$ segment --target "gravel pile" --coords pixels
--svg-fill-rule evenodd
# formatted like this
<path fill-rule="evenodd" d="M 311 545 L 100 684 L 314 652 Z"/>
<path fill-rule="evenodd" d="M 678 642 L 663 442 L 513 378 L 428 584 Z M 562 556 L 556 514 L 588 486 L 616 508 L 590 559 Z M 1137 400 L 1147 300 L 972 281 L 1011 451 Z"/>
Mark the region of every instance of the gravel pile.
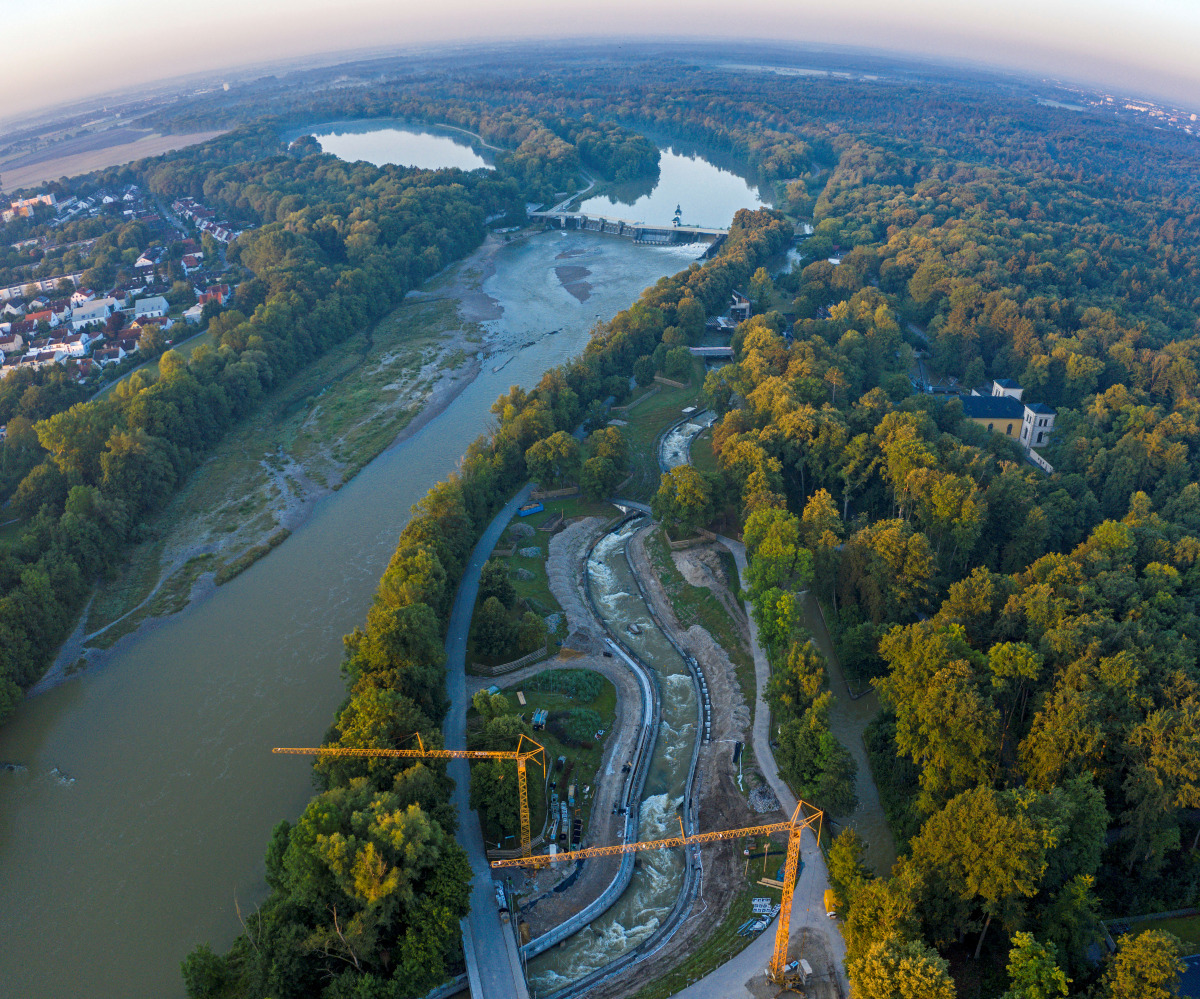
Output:
<path fill-rule="evenodd" d="M 509 533 L 515 537 L 532 537 L 535 533 L 535 528 L 528 524 L 519 523 L 511 525 L 508 529 Z"/>
<path fill-rule="evenodd" d="M 779 809 L 780 805 L 775 795 L 767 785 L 760 785 L 753 790 L 749 796 L 749 803 L 756 813 L 764 813 Z"/>
<path fill-rule="evenodd" d="M 557 632 L 562 615 L 556 612 L 546 616 L 544 620 L 549 634 L 553 635 Z"/>
<path fill-rule="evenodd" d="M 529 569 L 520 567 L 515 570 L 516 578 L 523 581 L 528 581 L 536 578 L 536 573 Z"/>
<path fill-rule="evenodd" d="M 542 548 L 535 546 L 523 548 L 518 550 L 518 554 L 522 557 L 529 558 L 540 558 L 542 555 Z"/>

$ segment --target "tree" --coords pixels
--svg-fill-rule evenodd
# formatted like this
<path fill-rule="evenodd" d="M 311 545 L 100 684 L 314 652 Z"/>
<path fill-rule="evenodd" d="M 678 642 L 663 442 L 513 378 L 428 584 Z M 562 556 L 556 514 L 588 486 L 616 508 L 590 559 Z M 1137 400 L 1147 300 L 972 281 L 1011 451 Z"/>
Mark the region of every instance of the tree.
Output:
<path fill-rule="evenodd" d="M 830 845 L 827 860 L 830 883 L 843 903 L 851 901 L 860 882 L 870 880 L 873 876 L 863 862 L 866 846 L 859 833 L 852 827 L 846 826 L 833 840 Z"/>
<path fill-rule="evenodd" d="M 791 718 L 781 726 L 778 738 L 779 744 L 776 756 L 781 772 L 797 790 L 799 797 L 813 802 L 832 815 L 850 814 L 857 806 L 856 788 L 857 766 L 849 751 L 841 745 L 829 729 L 828 710 L 832 695 L 827 691 L 818 697 L 802 716 Z"/>
<path fill-rule="evenodd" d="M 230 977 L 226 959 L 215 954 L 209 944 L 200 944 L 182 961 L 182 972 L 188 999 L 219 999 L 223 996 Z"/>
<path fill-rule="evenodd" d="M 515 761 L 496 759 L 473 764 L 471 771 L 470 794 L 469 804 L 471 808 L 479 811 L 488 829 L 497 831 L 504 835 L 515 835 L 519 829 L 519 787 Z"/>
<path fill-rule="evenodd" d="M 1124 934 L 1117 941 L 1117 951 L 1109 960 L 1098 991 L 1100 999 L 1169 999 L 1178 995 L 1179 976 L 1187 969 L 1180 957 L 1182 947 L 1179 940 L 1171 934 L 1160 930 L 1148 930 L 1136 935 Z"/>
<path fill-rule="evenodd" d="M 490 596 L 480 605 L 476 615 L 473 627 L 476 647 L 485 655 L 498 656 L 507 654 L 511 649 L 516 639 L 516 629 L 506 608 L 496 596 Z"/>
<path fill-rule="evenodd" d="M 896 743 L 899 753 L 910 757 L 921 769 L 922 810 L 929 813 L 960 792 L 989 783 L 997 763 L 1000 737 L 999 712 L 994 707 L 982 656 L 971 648 L 960 625 L 938 626 L 929 621 L 894 629 L 880 641 L 879 653 L 891 665 L 888 677 L 872 681 L 883 700 L 893 706 L 896 713 Z"/>
<path fill-rule="evenodd" d="M 517 642 L 522 653 L 530 653 L 543 647 L 547 641 L 547 625 L 543 618 L 531 611 L 527 611 L 523 614 L 518 627 Z"/>
<path fill-rule="evenodd" d="M 676 537 L 686 537 L 695 532 L 696 528 L 712 519 L 713 513 L 710 487 L 702 475 L 690 465 L 681 465 L 662 475 L 659 488 L 651 502 L 653 515 Z"/>
<path fill-rule="evenodd" d="M 693 358 L 687 346 L 681 345 L 672 348 L 667 352 L 664 361 L 664 373 L 670 377 L 683 382 L 689 382 Z"/>
<path fill-rule="evenodd" d="M 608 458 L 596 456 L 587 459 L 583 464 L 580 474 L 580 485 L 582 490 L 589 498 L 598 500 L 610 495 L 623 477 L 621 470 Z"/>
<path fill-rule="evenodd" d="M 143 354 L 150 358 L 158 357 L 166 348 L 166 340 L 159 325 L 151 324 L 148 328 L 144 329 L 138 339 L 138 348 L 139 354 Z"/>
<path fill-rule="evenodd" d="M 773 712 L 799 717 L 810 707 L 820 693 L 825 681 L 824 660 L 811 641 L 792 643 L 785 662 L 773 669 L 765 691 L 765 697 Z"/>
<path fill-rule="evenodd" d="M 579 444 L 571 435 L 562 431 L 558 431 L 548 437 L 534 443 L 525 453 L 526 466 L 530 475 L 544 487 L 555 487 L 576 476 L 579 469 Z"/>
<path fill-rule="evenodd" d="M 516 591 L 510 579 L 506 565 L 498 559 L 493 558 L 487 560 L 481 570 L 477 600 L 484 602 L 494 597 L 507 609 L 511 609 L 515 604 L 517 597 Z"/>
<path fill-rule="evenodd" d="M 892 936 L 875 942 L 860 959 L 848 963 L 851 986 L 857 999 L 954 999 L 956 992 L 947 962 L 934 951 L 919 940 L 902 941 Z"/>
<path fill-rule="evenodd" d="M 1056 962 L 1057 956 L 1054 944 L 1041 944 L 1030 933 L 1018 932 L 1013 935 L 1007 971 L 1009 976 L 1010 986 L 1002 999 L 1052 999 L 1069 995 L 1070 980 Z"/>
<path fill-rule="evenodd" d="M 655 368 L 654 361 L 650 355 L 643 355 L 634 362 L 633 369 L 633 375 L 637 383 L 641 387 L 645 387 L 654 382 Z"/>
<path fill-rule="evenodd" d="M 769 305 L 774 292 L 774 283 L 768 270 L 764 267 L 760 267 L 754 273 L 751 278 L 748 289 L 748 293 L 754 312 L 759 313 L 765 311 Z"/>
<path fill-rule="evenodd" d="M 965 791 L 928 819 L 912 843 L 912 860 L 918 868 L 928 873 L 928 884 L 937 885 L 941 898 L 926 909 L 926 916 L 944 939 L 979 926 L 979 914 L 984 916 L 975 952 L 977 958 L 993 917 L 1008 927 L 1015 924 L 1023 914 L 1023 900 L 1037 895 L 1046 863 L 1043 832 L 1011 798 L 985 786 Z"/>

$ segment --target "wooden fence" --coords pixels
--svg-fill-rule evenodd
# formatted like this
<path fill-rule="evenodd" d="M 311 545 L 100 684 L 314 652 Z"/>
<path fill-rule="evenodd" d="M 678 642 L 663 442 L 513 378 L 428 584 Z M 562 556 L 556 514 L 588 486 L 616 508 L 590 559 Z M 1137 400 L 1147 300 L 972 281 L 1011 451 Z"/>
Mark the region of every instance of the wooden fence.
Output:
<path fill-rule="evenodd" d="M 669 548 L 673 550 L 681 550 L 718 540 L 716 534 L 700 527 L 697 531 L 698 537 L 689 538 L 678 541 L 671 541 L 668 537 L 666 538 Z"/>
<path fill-rule="evenodd" d="M 548 645 L 513 661 L 495 666 L 489 666 L 478 663 L 473 664 L 473 670 L 478 674 L 489 676 L 496 676 L 508 673 L 548 657 L 549 653 Z"/>
<path fill-rule="evenodd" d="M 530 495 L 532 500 L 543 500 L 577 496 L 580 492 L 580 488 L 577 484 L 554 490 L 545 490 L 537 489 L 532 491 Z"/>

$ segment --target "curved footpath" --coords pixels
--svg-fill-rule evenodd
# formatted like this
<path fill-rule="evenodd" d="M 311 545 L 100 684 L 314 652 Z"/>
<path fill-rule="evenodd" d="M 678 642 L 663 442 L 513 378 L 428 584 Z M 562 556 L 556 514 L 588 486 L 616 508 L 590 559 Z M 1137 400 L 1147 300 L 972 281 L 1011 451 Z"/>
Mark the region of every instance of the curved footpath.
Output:
<path fill-rule="evenodd" d="M 456 838 L 468 855 L 472 873 L 470 912 L 461 922 L 468 981 L 472 999 L 528 999 L 529 995 L 512 930 L 500 921 L 491 869 L 488 864 L 479 818 L 469 805 L 469 764 L 461 759 L 449 762 L 449 773 L 456 783 L 452 799 L 460 820 Z M 527 501 L 533 485 L 526 485 L 498 512 L 477 543 L 464 570 L 452 608 L 446 636 L 446 684 L 450 707 L 442 730 L 447 746 L 465 746 L 467 704 L 466 652 L 468 634 L 483 564 L 487 561 L 510 520 Z"/>

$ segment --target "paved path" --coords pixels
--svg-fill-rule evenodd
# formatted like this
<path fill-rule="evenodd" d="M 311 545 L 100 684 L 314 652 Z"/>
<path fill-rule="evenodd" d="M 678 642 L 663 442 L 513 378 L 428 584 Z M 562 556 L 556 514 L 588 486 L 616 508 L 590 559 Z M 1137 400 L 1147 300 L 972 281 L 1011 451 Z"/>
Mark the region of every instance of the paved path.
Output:
<path fill-rule="evenodd" d="M 470 990 L 473 999 L 528 999 L 529 995 L 511 926 L 500 921 L 492 876 L 477 815 L 469 806 L 469 764 L 465 761 L 450 761 L 449 774 L 456 781 L 452 799 L 459 815 L 458 841 L 466 851 L 472 870 L 471 911 L 461 923 Z M 498 513 L 479 540 L 467 564 L 453 604 L 446 639 L 447 666 L 446 685 L 451 706 L 442 729 L 446 746 L 466 747 L 467 680 L 465 666 L 468 633 L 482 569 L 510 520 L 528 499 L 532 486 L 528 484 Z"/>

